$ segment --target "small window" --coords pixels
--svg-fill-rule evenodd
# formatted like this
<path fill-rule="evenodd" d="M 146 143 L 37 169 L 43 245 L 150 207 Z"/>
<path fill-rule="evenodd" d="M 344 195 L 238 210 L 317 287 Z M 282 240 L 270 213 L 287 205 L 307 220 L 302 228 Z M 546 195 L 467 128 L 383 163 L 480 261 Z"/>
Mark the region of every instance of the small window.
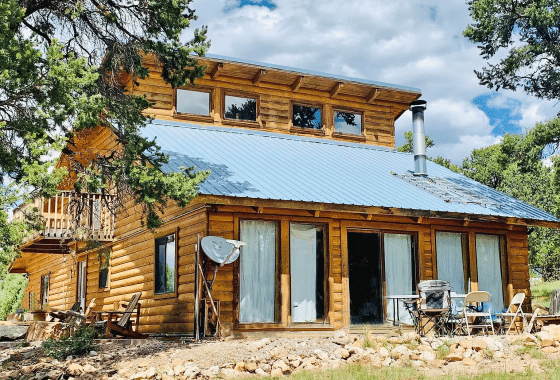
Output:
<path fill-rule="evenodd" d="M 108 279 L 108 267 L 103 267 L 105 268 L 100 268 L 99 273 L 99 288 L 105 288 L 107 287 Z"/>
<path fill-rule="evenodd" d="M 322 129 L 322 115 L 321 108 L 294 104 L 292 110 L 292 120 L 293 126 L 302 128 L 317 129 Z"/>
<path fill-rule="evenodd" d="M 210 93 L 206 92 L 180 89 L 177 89 L 176 100 L 176 112 L 182 114 L 209 115 L 210 111 Z"/>
<path fill-rule="evenodd" d="M 227 119 L 241 120 L 248 121 L 256 121 L 256 99 L 243 97 L 225 95 L 225 112 L 224 117 Z"/>
<path fill-rule="evenodd" d="M 40 303 L 41 309 L 46 309 L 48 303 L 49 285 L 49 275 L 46 275 L 41 277 L 41 298 Z"/>
<path fill-rule="evenodd" d="M 156 239 L 155 250 L 155 294 L 166 294 L 175 292 L 176 284 L 176 256 L 175 235 L 173 234 Z"/>
<path fill-rule="evenodd" d="M 362 114 L 358 113 L 339 111 L 335 111 L 334 118 L 334 122 L 335 132 L 347 134 L 360 135 L 362 134 Z"/>

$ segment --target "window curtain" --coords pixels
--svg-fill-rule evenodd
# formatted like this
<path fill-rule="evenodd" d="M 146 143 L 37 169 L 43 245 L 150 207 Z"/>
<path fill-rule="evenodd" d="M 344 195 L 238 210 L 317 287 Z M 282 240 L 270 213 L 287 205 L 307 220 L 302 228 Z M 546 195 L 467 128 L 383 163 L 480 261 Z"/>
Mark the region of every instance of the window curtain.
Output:
<path fill-rule="evenodd" d="M 412 236 L 404 234 L 384 234 L 384 252 L 386 291 L 387 296 L 394 295 L 409 295 L 413 294 L 413 289 Z M 396 317 L 393 312 L 395 306 L 399 307 L 399 320 L 404 323 L 412 324 L 412 320 L 408 312 L 405 308 L 402 302 L 399 301 L 397 305 L 393 305 L 394 300 L 387 300 L 387 318 L 394 321 Z"/>
<path fill-rule="evenodd" d="M 276 226 L 275 222 L 241 220 L 240 225 L 240 240 L 247 244 L 241 248 L 240 259 L 240 300 L 239 323 L 254 323 L 275 322 L 276 247 Z"/>
<path fill-rule="evenodd" d="M 290 227 L 290 262 L 291 284 L 291 310 L 292 322 L 315 322 L 317 319 L 316 299 L 317 293 L 317 288 L 316 280 L 317 270 L 323 270 L 323 268 L 317 268 L 317 227 L 312 225 L 292 224 Z"/>
<path fill-rule="evenodd" d="M 436 243 L 437 265 L 438 279 L 450 282 L 451 291 L 460 294 L 465 294 L 464 266 L 463 255 L 462 234 L 458 233 L 436 232 Z M 462 300 L 454 300 L 458 303 L 458 308 L 462 308 Z"/>
<path fill-rule="evenodd" d="M 500 253 L 500 237 L 493 235 L 476 235 L 477 270 L 478 276 L 479 290 L 488 292 L 491 296 L 491 300 L 494 310 L 498 311 L 504 308 L 503 286 Z"/>

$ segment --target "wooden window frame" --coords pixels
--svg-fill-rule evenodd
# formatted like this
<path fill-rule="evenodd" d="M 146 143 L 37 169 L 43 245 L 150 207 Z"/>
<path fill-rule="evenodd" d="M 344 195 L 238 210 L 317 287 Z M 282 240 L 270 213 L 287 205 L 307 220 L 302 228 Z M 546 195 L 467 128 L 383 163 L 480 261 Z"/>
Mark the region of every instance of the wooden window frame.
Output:
<path fill-rule="evenodd" d="M 76 285 L 75 298 L 76 302 L 79 302 L 79 271 L 80 263 L 85 262 L 84 269 L 84 298 L 86 301 L 85 303 L 87 303 L 87 285 L 88 265 L 88 257 L 87 255 L 84 257 L 76 262 Z"/>
<path fill-rule="evenodd" d="M 195 87 L 183 87 L 185 86 L 174 89 L 173 94 L 173 117 L 177 119 L 198 121 L 202 122 L 213 123 L 214 121 L 212 115 L 213 111 L 214 99 L 213 99 L 215 95 L 213 89 L 210 87 L 199 86 Z M 203 92 L 209 94 L 208 115 L 202 115 L 198 114 L 186 113 L 177 112 L 177 104 L 178 90 L 190 91 L 195 92 Z"/>
<path fill-rule="evenodd" d="M 332 120 L 330 120 L 332 124 L 332 131 L 333 129 L 332 137 L 337 138 L 343 138 L 347 140 L 349 139 L 357 141 L 365 141 L 366 137 L 364 133 L 365 129 L 365 114 L 364 110 L 355 109 L 342 107 L 332 106 Z M 335 116 L 337 111 L 342 112 L 348 113 L 357 114 L 361 115 L 361 134 L 352 134 L 337 132 L 335 128 Z"/>
<path fill-rule="evenodd" d="M 433 235 L 433 261 L 434 265 L 433 272 L 433 278 L 439 278 L 438 272 L 437 253 L 437 246 L 436 242 L 438 233 L 451 233 L 460 234 L 461 236 L 463 263 L 464 287 L 466 292 L 468 293 L 469 287 L 469 279 L 472 281 L 471 261 L 469 251 L 470 253 L 470 246 L 469 231 L 439 229 L 435 229 Z"/>
<path fill-rule="evenodd" d="M 158 299 L 177 298 L 178 296 L 178 256 L 179 246 L 178 241 L 179 237 L 178 228 L 171 230 L 167 230 L 163 232 L 156 233 L 153 240 L 154 244 L 153 250 L 154 254 L 153 275 L 153 289 L 154 299 Z M 157 264 L 156 259 L 156 240 L 160 238 L 169 236 L 174 234 L 175 250 L 175 284 L 173 292 L 163 293 L 156 293 L 155 285 L 156 273 L 156 268 Z"/>
<path fill-rule="evenodd" d="M 49 299 L 50 285 L 50 273 L 49 271 L 46 275 L 42 275 L 40 278 L 40 295 L 39 306 L 41 310 L 46 310 L 48 303 Z M 46 278 L 47 285 L 46 294 L 46 300 L 44 299 L 45 295 L 43 279 Z"/>
<path fill-rule="evenodd" d="M 295 100 L 291 100 L 289 107 L 289 119 L 290 133 L 306 134 L 310 135 L 319 136 L 325 136 L 326 120 L 325 110 L 326 108 L 324 104 L 316 102 L 301 101 Z M 321 129 L 304 128 L 295 126 L 293 124 L 293 109 L 294 105 L 320 109 L 321 115 Z"/>
<path fill-rule="evenodd" d="M 220 115 L 223 125 L 228 125 L 244 127 L 255 128 L 261 128 L 260 103 L 260 94 L 237 90 L 229 89 L 224 89 L 221 91 L 220 108 Z M 225 101 L 226 96 L 238 97 L 243 98 L 250 99 L 254 99 L 256 103 L 255 106 L 256 107 L 255 114 L 255 121 L 247 120 L 241 120 L 226 118 L 225 115 L 226 112 Z"/>
<path fill-rule="evenodd" d="M 102 268 L 101 263 L 99 263 L 99 269 L 98 284 L 98 288 L 103 291 L 107 291 L 110 290 L 110 275 L 111 273 L 110 268 L 111 266 L 109 261 L 106 266 Z M 99 281 L 99 277 L 102 270 L 103 270 L 106 269 L 107 271 L 106 279 L 106 283 L 105 286 L 102 287 L 100 282 Z"/>
<path fill-rule="evenodd" d="M 279 311 L 278 323 L 239 323 L 239 285 L 239 259 L 234 264 L 233 291 L 234 317 L 233 324 L 235 329 L 241 331 L 249 331 L 266 329 L 275 330 L 335 330 L 329 321 L 329 314 L 335 310 L 329 310 L 330 304 L 330 288 L 328 280 L 331 275 L 331 256 L 332 252 L 330 242 L 331 219 L 296 216 L 287 216 L 241 213 L 234 213 L 234 238 L 239 240 L 239 235 L 240 220 L 253 220 L 272 221 L 277 223 L 277 254 L 279 258 L 279 284 L 277 290 L 278 297 L 276 301 L 276 307 Z M 291 282 L 289 270 L 290 266 L 289 225 L 292 223 L 317 225 L 324 227 L 324 265 L 325 271 L 324 282 L 325 286 L 324 291 L 325 304 L 324 321 L 311 323 L 291 323 L 291 291 L 290 286 Z"/>
<path fill-rule="evenodd" d="M 473 231 L 473 248 L 475 264 L 475 271 L 477 274 L 477 291 L 479 286 L 478 277 L 478 268 L 476 246 L 476 235 L 497 236 L 499 239 L 499 249 L 500 265 L 502 281 L 502 288 L 504 305 L 508 306 L 511 300 L 507 287 L 509 283 L 508 259 L 507 242 L 507 235 L 500 233 L 497 230 L 495 233 L 489 232 L 483 232 Z"/>
<path fill-rule="evenodd" d="M 306 222 L 304 221 L 294 221 L 290 220 L 288 224 L 288 229 L 287 233 L 288 241 L 288 245 L 287 249 L 288 253 L 288 265 L 290 276 L 289 282 L 290 292 L 288 307 L 288 314 L 289 326 L 292 327 L 303 328 L 307 326 L 325 326 L 329 324 L 328 320 L 329 316 L 330 295 L 329 292 L 330 291 L 328 281 L 330 273 L 330 261 L 329 231 L 330 231 L 328 223 L 323 223 L 315 221 Z M 293 224 L 303 224 L 312 225 L 316 227 L 321 227 L 323 231 L 323 299 L 324 297 L 323 317 L 314 322 L 292 322 L 291 307 L 291 250 L 290 232 L 289 227 Z"/>
<path fill-rule="evenodd" d="M 235 309 L 236 323 L 237 327 L 248 327 L 259 328 L 272 326 L 277 327 L 281 325 L 281 306 L 282 302 L 281 297 L 281 257 L 280 244 L 281 238 L 280 223 L 279 219 L 257 218 L 241 217 L 236 220 L 237 232 L 235 236 L 239 239 L 241 231 L 241 221 L 256 221 L 271 222 L 275 223 L 276 228 L 275 257 L 275 295 L 274 318 L 275 322 L 239 322 L 239 313 L 240 279 L 240 260 L 236 260 L 234 264 L 234 288 L 236 292 L 235 303 Z"/>

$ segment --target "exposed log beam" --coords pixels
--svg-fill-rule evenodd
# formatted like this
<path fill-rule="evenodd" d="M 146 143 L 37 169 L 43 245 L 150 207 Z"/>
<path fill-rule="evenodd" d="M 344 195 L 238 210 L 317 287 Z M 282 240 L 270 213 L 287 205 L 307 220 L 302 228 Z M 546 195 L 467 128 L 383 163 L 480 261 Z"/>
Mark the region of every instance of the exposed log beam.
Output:
<path fill-rule="evenodd" d="M 301 86 L 303 83 L 305 77 L 303 76 L 299 76 L 294 82 L 291 87 L 292 89 L 292 91 L 298 91 Z"/>
<path fill-rule="evenodd" d="M 220 72 L 223 68 L 223 63 L 219 62 L 214 68 L 211 73 L 211 79 L 214 80 L 219 76 Z"/>
<path fill-rule="evenodd" d="M 373 102 L 379 95 L 380 94 L 380 90 L 376 88 L 377 89 L 374 89 L 368 94 L 366 98 L 366 102 L 369 103 Z"/>
<path fill-rule="evenodd" d="M 255 76 L 254 76 L 252 81 L 253 85 L 257 85 L 263 78 L 266 73 L 267 72 L 263 69 L 262 69 L 260 70 L 259 70 Z"/>
<path fill-rule="evenodd" d="M 343 82 L 339 82 L 334 86 L 333 87 L 330 92 L 330 97 L 335 97 L 340 92 L 343 87 Z"/>

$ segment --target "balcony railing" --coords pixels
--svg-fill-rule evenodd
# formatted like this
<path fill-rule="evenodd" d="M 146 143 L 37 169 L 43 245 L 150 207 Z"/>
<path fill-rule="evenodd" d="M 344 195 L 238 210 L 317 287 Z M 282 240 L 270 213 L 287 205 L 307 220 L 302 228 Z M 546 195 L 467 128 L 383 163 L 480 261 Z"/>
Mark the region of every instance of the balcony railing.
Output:
<path fill-rule="evenodd" d="M 38 197 L 32 202 L 19 207 L 14 212 L 14 219 L 24 220 L 24 212 L 29 212 L 36 208 L 44 219 L 43 224 L 45 228 L 26 240 L 28 241 L 35 240 L 40 237 L 47 239 L 65 239 L 109 241 L 113 239 L 114 231 L 114 216 L 107 206 L 113 201 L 114 195 L 87 193 L 79 193 L 68 191 L 63 191 L 53 197 L 46 199 Z"/>

